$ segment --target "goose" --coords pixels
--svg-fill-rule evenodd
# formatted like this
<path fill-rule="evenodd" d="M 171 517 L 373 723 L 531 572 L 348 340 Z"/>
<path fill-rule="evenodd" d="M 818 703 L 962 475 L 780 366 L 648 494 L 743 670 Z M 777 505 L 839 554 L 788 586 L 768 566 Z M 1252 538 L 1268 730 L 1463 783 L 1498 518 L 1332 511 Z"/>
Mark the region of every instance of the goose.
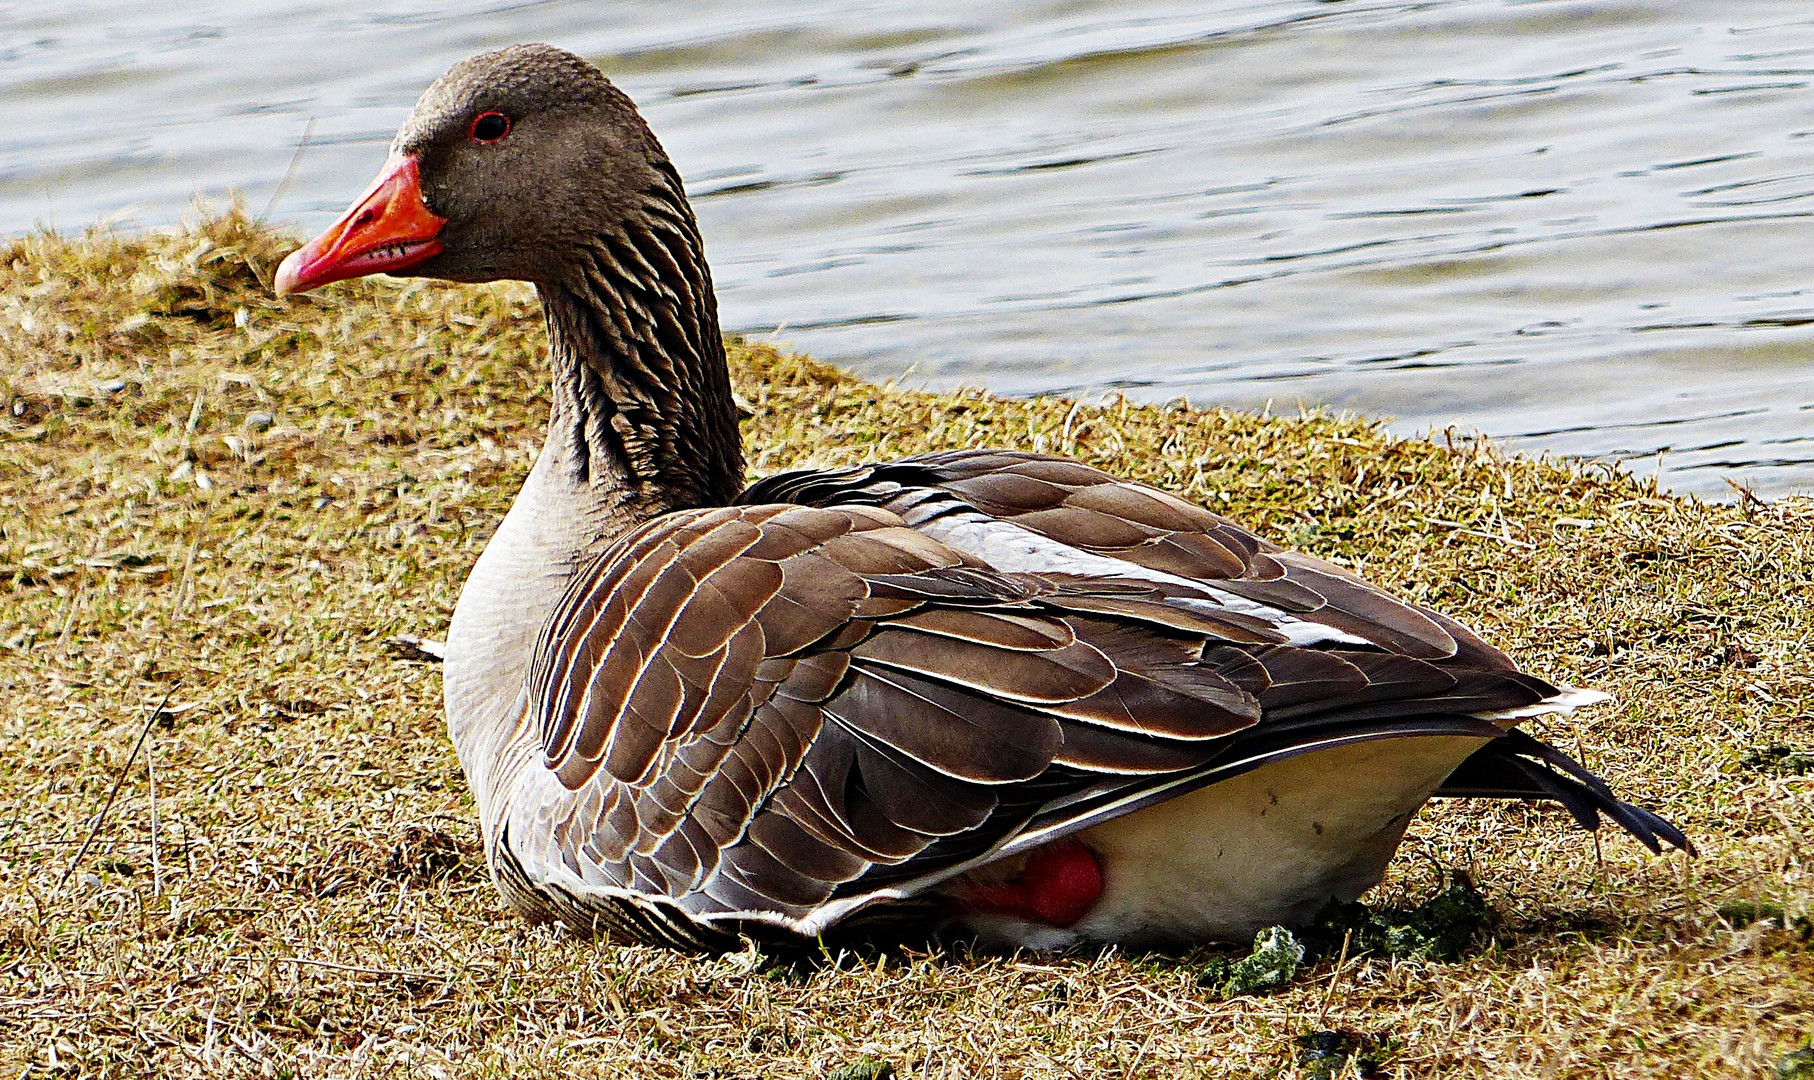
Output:
<path fill-rule="evenodd" d="M 747 480 L 712 282 L 680 176 L 629 98 L 584 58 L 544 45 L 520 45 L 462 60 L 426 90 L 397 134 L 378 177 L 338 222 L 283 260 L 273 283 L 280 296 L 375 272 L 473 283 L 515 278 L 538 290 L 549 341 L 553 401 L 544 443 L 516 499 L 464 582 L 447 635 L 443 678 L 447 726 L 474 798 L 491 878 L 507 903 L 528 918 L 699 952 L 919 925 L 1007 950 L 1248 940 L 1268 925 L 1300 926 L 1379 883 L 1411 817 L 1432 795 L 1554 800 L 1590 831 L 1608 816 L 1653 852 L 1691 846 L 1682 832 L 1516 725 L 1606 698 L 1531 675 L 1456 620 L 1399 599 L 1333 563 L 1278 546 L 1187 500 L 1058 456 L 982 448 Z"/>

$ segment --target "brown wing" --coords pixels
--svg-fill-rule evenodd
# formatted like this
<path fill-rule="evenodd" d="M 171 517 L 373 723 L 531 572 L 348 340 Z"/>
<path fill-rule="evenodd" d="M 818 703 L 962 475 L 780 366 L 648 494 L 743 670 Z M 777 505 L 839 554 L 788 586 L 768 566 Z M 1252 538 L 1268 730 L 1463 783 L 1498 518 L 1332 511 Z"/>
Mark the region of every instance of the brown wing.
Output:
<path fill-rule="evenodd" d="M 541 638 L 526 698 L 545 756 L 510 824 L 506 873 L 577 900 L 581 913 L 622 908 L 610 921 L 640 935 L 700 946 L 698 929 L 764 923 L 812 935 L 873 900 L 903 898 L 976 860 L 1021 850 L 1279 757 L 1360 739 L 1445 734 L 1498 737 L 1492 715 L 1533 706 L 1558 692 L 1452 621 L 1393 598 L 1336 566 L 1264 543 L 1226 520 L 1163 493 L 1066 461 L 1024 454 L 961 452 L 855 469 L 783 475 L 752 486 L 739 506 L 667 514 L 628 536 L 577 578 Z M 1680 837 L 1558 765 L 1550 748 L 1498 740 L 1466 777 L 1469 794 L 1559 797 L 1582 817 L 1599 806 L 1650 844 Z"/>
<path fill-rule="evenodd" d="M 1047 596 L 1045 603 L 1109 623 L 1090 633 L 1112 658 L 1135 655 L 1162 639 L 1193 642 L 1197 664 L 1182 670 L 1197 679 L 1208 674 L 1262 707 L 1262 720 L 1226 738 L 1214 756 L 1185 775 L 1103 793 L 1095 803 L 1073 800 L 1039 820 L 1065 831 L 1214 780 L 1229 768 L 1348 739 L 1423 734 L 1493 734 L 1481 716 L 1507 717 L 1559 696 L 1556 687 L 1528 674 L 1465 627 L 1435 611 L 1403 602 L 1335 564 L 1268 543 L 1227 519 L 1158 489 L 1125 481 L 1074 461 L 1020 452 L 967 449 L 847 469 L 783 474 L 752 484 L 742 501 L 876 506 L 896 512 L 913 528 L 971 542 L 965 551 L 998 565 L 1041 563 L 1061 569 L 1067 549 L 1108 560 L 1170 602 L 1154 605 L 1151 593 L 1131 605 L 1093 581 L 1088 597 Z M 1562 801 L 1586 825 L 1605 812 L 1653 850 L 1662 842 L 1686 846 L 1680 830 L 1614 797 L 1605 785 L 1554 749 L 1522 736 L 1496 740 L 1459 773 L 1455 793 L 1491 797 L 1541 797 Z M 1057 551 L 1027 557 L 1010 537 L 1006 562 L 993 558 L 1001 533 L 1018 529 L 1046 538 Z M 1047 833 L 1029 827 L 1027 841 Z"/>
<path fill-rule="evenodd" d="M 782 474 L 754 484 L 739 501 L 880 506 L 895 511 L 912 527 L 927 527 L 945 517 L 969 511 L 1015 525 L 1071 547 L 1153 571 L 1203 583 L 1288 616 L 1324 625 L 1391 653 L 1428 660 L 1456 659 L 1470 666 L 1515 673 L 1510 658 L 1446 616 L 1403 602 L 1333 563 L 1267 543 L 1230 520 L 1156 488 L 1127 481 L 1070 460 L 1022 452 L 981 450 L 945 452 L 850 469 Z"/>
<path fill-rule="evenodd" d="M 768 505 L 676 513 L 643 527 L 577 579 L 543 634 L 529 685 L 530 714 L 540 724 L 543 764 L 560 785 L 542 809 L 550 828 L 513 839 L 518 855 L 559 876 L 556 862 L 584 882 L 670 898 L 691 914 L 761 913 L 797 920 L 882 866 L 892 881 L 918 873 L 914 862 L 937 845 L 938 865 L 988 850 L 1055 796 L 1113 777 L 1137 777 L 1194 767 L 1216 752 L 1213 742 L 1258 720 L 1259 701 L 1201 661 L 1200 641 L 1215 634 L 1250 642 L 1257 632 L 1171 608 L 1153 589 L 1110 582 L 1099 585 L 1002 574 L 905 526 L 886 510 Z"/>

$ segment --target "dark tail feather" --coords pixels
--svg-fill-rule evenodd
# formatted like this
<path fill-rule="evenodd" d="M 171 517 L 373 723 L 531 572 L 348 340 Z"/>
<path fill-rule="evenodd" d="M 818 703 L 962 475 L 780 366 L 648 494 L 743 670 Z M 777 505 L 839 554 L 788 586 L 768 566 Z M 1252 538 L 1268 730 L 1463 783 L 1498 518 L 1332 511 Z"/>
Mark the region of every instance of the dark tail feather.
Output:
<path fill-rule="evenodd" d="M 1597 830 L 1605 813 L 1654 853 L 1661 853 L 1663 842 L 1693 855 L 1694 847 L 1681 830 L 1649 810 L 1621 800 L 1603 780 L 1563 752 L 1516 729 L 1482 747 L 1459 766 L 1436 792 L 1437 796 L 1540 799 L 1561 803 L 1585 830 Z"/>

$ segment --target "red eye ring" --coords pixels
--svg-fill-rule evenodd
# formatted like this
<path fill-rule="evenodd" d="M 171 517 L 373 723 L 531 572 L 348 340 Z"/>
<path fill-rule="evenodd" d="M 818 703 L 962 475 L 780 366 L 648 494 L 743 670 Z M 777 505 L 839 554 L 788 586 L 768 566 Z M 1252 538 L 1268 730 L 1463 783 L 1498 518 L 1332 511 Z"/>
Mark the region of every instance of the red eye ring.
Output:
<path fill-rule="evenodd" d="M 501 112 L 489 111 L 474 117 L 469 129 L 469 135 L 474 141 L 485 144 L 497 143 L 510 133 L 512 126 L 510 118 Z"/>

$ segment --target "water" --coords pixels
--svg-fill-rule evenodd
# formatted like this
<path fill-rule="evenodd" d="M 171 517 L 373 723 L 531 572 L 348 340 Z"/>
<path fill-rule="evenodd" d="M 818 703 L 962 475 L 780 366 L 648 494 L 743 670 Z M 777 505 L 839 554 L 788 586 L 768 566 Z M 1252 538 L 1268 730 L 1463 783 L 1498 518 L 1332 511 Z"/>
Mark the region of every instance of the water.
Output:
<path fill-rule="evenodd" d="M 1814 49 L 1814 12 L 1801 0 L 1660 3 L 1082 0 L 732 3 L 463 2 L 192 1 L 183 5 L 50 0 L 0 9 L 0 98 L 25 120 L 0 134 L 0 231 L 173 221 L 199 196 L 241 191 L 249 207 L 308 232 L 327 224 L 365 184 L 418 91 L 458 57 L 513 41 L 546 40 L 591 56 L 638 100 L 687 178 L 707 236 L 727 328 L 780 339 L 865 374 L 936 385 L 979 383 L 1006 393 L 1125 391 L 1133 397 L 1292 408 L 1306 401 L 1395 417 L 1405 433 L 1457 423 L 1523 448 L 1618 458 L 1680 490 L 1730 498 L 1729 477 L 1765 494 L 1814 490 Z M 278 186 L 310 121 L 313 133 L 288 186 Z"/>

